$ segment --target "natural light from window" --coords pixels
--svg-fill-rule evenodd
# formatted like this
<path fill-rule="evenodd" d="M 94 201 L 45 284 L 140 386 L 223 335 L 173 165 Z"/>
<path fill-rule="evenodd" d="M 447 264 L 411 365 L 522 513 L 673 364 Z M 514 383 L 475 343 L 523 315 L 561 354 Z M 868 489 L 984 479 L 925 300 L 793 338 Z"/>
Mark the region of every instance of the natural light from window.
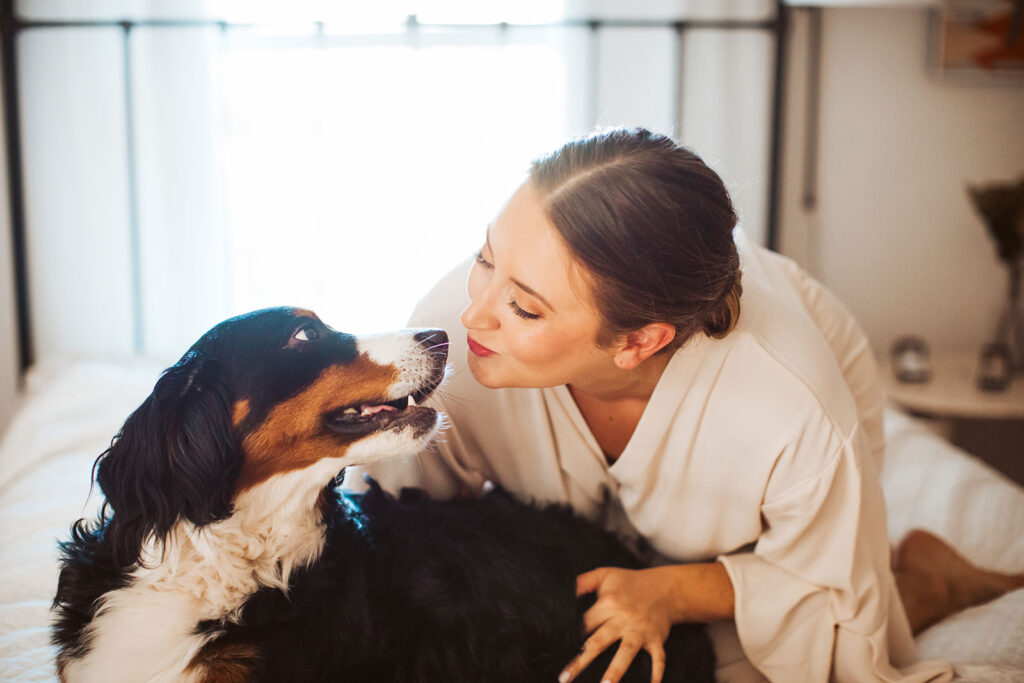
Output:
<path fill-rule="evenodd" d="M 318 44 L 317 35 L 291 40 L 245 36 L 227 41 L 219 57 L 220 123 L 232 308 L 240 311 L 284 303 L 314 308 L 328 322 L 354 333 L 402 327 L 414 304 L 436 280 L 479 246 L 487 223 L 521 179 L 532 157 L 560 144 L 565 136 L 565 58 L 543 29 L 524 30 L 517 36 L 496 36 L 498 29 L 462 29 L 457 35 L 389 36 L 379 45 Z"/>

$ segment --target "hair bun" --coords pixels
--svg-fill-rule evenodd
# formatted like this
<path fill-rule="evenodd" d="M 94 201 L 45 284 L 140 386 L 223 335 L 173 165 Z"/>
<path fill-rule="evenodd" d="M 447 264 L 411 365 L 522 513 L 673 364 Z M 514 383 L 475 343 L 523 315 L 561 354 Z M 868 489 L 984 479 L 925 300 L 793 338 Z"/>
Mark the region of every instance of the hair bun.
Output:
<path fill-rule="evenodd" d="M 716 302 L 705 323 L 704 330 L 707 335 L 714 338 L 721 338 L 731 332 L 738 322 L 741 308 L 740 304 L 742 293 L 742 271 L 737 267 L 731 285 Z"/>

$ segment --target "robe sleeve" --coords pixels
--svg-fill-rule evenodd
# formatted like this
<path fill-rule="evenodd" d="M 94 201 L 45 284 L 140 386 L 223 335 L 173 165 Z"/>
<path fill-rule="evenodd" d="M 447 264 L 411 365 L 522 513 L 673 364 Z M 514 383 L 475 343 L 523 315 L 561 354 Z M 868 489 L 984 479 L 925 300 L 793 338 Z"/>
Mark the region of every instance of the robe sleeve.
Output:
<path fill-rule="evenodd" d="M 735 623 L 745 655 L 771 681 L 943 681 L 952 678 L 948 665 L 940 662 L 917 662 L 911 633 L 888 564 L 889 556 L 884 503 L 873 465 L 860 458 L 867 444 L 858 426 L 848 438 L 843 438 L 825 420 L 811 425 L 788 453 L 782 453 L 767 487 L 761 509 L 764 528 L 752 551 L 719 556 L 733 583 L 735 595 Z M 804 463 L 813 461 L 813 452 L 831 453 L 822 469 L 802 477 Z"/>

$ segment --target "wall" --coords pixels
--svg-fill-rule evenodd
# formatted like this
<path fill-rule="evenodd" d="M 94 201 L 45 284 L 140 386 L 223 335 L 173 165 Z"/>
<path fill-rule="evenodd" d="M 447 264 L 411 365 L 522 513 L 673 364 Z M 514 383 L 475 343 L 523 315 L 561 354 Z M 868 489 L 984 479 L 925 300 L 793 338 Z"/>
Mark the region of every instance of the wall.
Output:
<path fill-rule="evenodd" d="M 790 49 L 790 86 L 787 93 L 780 250 L 802 263 L 846 302 L 861 320 L 877 352 L 884 352 L 897 336 L 907 333 L 922 334 L 935 349 L 974 351 L 992 334 L 1006 285 L 1005 275 L 984 227 L 971 208 L 964 189 L 968 183 L 1014 179 L 1024 173 L 1024 87 L 944 80 L 927 69 L 927 14 L 921 9 L 841 9 L 823 10 L 818 208 L 809 212 L 801 208 L 808 22 L 806 11 L 794 11 Z"/>
<path fill-rule="evenodd" d="M 13 273 L 10 214 L 6 160 L 6 148 L 4 136 L 0 135 L 0 435 L 10 420 L 17 401 L 19 375 L 17 349 L 16 316 Z"/>

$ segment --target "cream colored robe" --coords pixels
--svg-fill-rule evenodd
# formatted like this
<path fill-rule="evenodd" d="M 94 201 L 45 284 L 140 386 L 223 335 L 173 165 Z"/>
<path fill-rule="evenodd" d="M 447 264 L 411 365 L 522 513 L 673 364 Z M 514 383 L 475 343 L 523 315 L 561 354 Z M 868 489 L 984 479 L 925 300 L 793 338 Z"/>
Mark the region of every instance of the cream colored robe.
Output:
<path fill-rule="evenodd" d="M 946 681 L 952 677 L 947 663 L 918 662 L 908 623 L 890 571 L 885 509 L 878 477 L 883 449 L 881 391 L 867 339 L 839 302 L 791 262 L 752 244 L 737 230 L 743 276 L 742 312 L 736 329 L 720 341 L 699 335 L 674 353 L 622 455 L 610 467 L 566 387 L 488 390 L 477 384 L 466 366 L 467 342 L 457 316 L 467 301 L 464 285 L 468 262 L 448 275 L 422 301 L 410 322 L 417 327 L 443 327 L 450 333 L 453 376 L 433 404 L 450 415 L 451 425 L 430 452 L 417 459 L 385 463 L 369 472 L 389 488 L 417 484 L 444 498 L 491 479 L 523 497 L 542 502 L 561 502 L 620 531 L 640 533 L 666 561 L 690 562 L 717 559 L 725 565 L 735 590 L 735 628 L 746 657 L 771 681 Z M 722 680 L 759 680 L 747 663 L 734 645 L 729 655 L 731 623 L 713 627 Z"/>

